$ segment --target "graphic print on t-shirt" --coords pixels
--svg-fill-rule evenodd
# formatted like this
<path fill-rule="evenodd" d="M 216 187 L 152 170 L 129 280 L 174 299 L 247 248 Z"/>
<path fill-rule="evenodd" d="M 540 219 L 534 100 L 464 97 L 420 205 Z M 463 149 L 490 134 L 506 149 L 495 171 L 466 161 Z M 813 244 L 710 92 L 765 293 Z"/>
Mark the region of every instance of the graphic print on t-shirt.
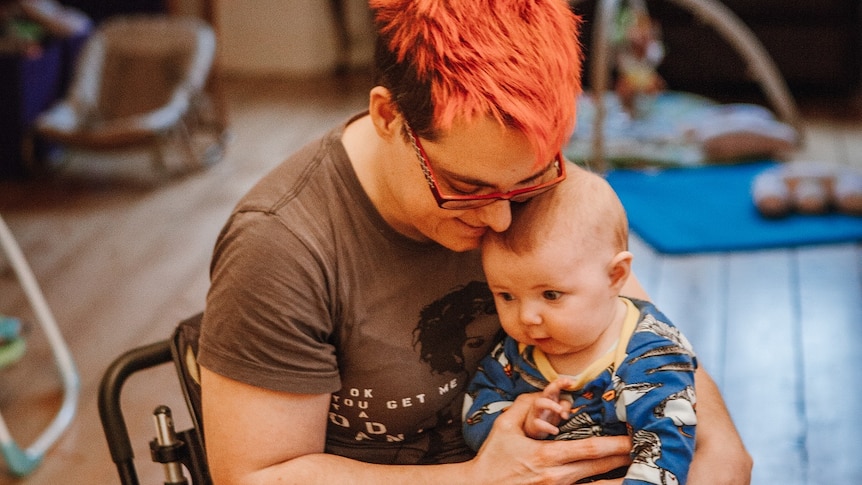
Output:
<path fill-rule="evenodd" d="M 463 395 L 470 377 L 481 359 L 499 339 L 499 325 L 492 296 L 485 282 L 474 281 L 454 289 L 420 309 L 414 328 L 387 340 L 385 349 L 380 345 L 369 351 L 381 353 L 374 362 L 386 361 L 386 371 L 381 373 L 390 376 L 390 382 L 379 382 L 368 388 L 344 388 L 333 394 L 330 409 L 330 439 L 334 433 L 353 442 L 365 441 L 364 450 L 371 440 L 399 455 L 407 451 L 398 450 L 399 443 L 417 452 L 416 447 L 424 449 L 425 456 L 445 454 L 454 441 L 460 442 L 460 414 Z"/>
<path fill-rule="evenodd" d="M 480 315 L 491 315 L 496 313 L 492 295 L 486 283 L 474 281 L 463 287 L 448 294 L 425 307 L 420 314 L 420 319 L 414 333 L 414 345 L 420 353 L 422 361 L 430 365 L 433 373 L 453 373 L 460 374 L 466 371 L 464 353 L 465 347 L 478 348 L 486 344 L 483 336 L 468 336 L 467 327 Z"/>

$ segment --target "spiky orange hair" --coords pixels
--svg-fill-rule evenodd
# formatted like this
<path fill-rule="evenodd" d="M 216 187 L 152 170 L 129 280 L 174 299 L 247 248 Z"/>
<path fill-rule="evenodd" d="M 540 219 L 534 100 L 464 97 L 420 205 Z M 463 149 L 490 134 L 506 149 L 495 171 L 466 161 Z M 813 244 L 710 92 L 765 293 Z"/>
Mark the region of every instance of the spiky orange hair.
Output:
<path fill-rule="evenodd" d="M 398 62 L 411 62 L 419 77 L 430 80 L 435 128 L 445 131 L 459 118 L 470 120 L 477 116 L 492 115 L 502 123 L 516 126 L 527 136 L 536 151 L 537 163 L 546 163 L 567 141 L 575 125 L 575 101 L 581 90 L 581 51 L 577 36 L 580 20 L 563 0 L 370 0 L 370 6 L 376 10 L 376 19 L 380 34 L 389 39 L 388 49 L 398 56 Z"/>

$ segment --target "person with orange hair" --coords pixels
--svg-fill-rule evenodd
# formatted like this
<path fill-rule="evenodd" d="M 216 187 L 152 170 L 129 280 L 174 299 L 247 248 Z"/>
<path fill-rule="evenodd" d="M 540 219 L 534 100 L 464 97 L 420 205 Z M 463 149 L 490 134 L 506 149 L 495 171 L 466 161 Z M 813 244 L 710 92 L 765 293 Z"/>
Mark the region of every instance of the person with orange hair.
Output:
<path fill-rule="evenodd" d="M 511 221 L 511 206 L 552 188 L 566 177 L 567 165 L 559 152 L 574 127 L 576 99 L 580 93 L 581 52 L 577 40 L 579 21 L 564 0 L 371 0 L 378 34 L 375 86 L 370 90 L 368 108 L 294 154 L 265 177 L 239 202 L 216 241 L 200 342 L 204 434 L 211 475 L 215 483 L 506 483 L 570 483 L 629 464 L 632 444 L 628 437 L 602 437 L 570 442 L 543 442 L 526 437 L 521 425 L 533 396 L 523 396 L 498 420 L 480 452 L 471 451 L 461 435 L 461 406 L 468 383 L 480 360 L 501 339 L 501 328 L 483 272 L 478 248 L 484 233 L 506 231 Z M 751 463 L 712 380 L 698 371 L 700 427 L 690 483 L 747 483 Z M 622 291 L 629 296 L 647 298 L 634 277 Z"/>

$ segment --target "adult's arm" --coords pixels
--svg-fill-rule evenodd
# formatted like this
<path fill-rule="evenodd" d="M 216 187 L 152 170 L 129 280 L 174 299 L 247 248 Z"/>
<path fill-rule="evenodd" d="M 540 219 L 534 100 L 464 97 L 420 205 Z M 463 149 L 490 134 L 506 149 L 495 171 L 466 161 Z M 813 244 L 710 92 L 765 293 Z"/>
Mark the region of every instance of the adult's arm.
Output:
<path fill-rule="evenodd" d="M 717 385 L 701 366 L 695 373 L 695 385 L 697 396 L 697 408 L 698 422 L 696 434 L 695 453 L 689 472 L 688 485 L 738 485 L 750 483 L 753 461 L 746 449 L 735 427 Z M 625 295 L 649 301 L 649 297 L 633 272 L 621 292 Z"/>
<path fill-rule="evenodd" d="M 519 398 L 512 407 L 497 420 L 485 445 L 474 459 L 465 463 L 437 465 L 375 465 L 324 453 L 324 441 L 330 398 L 328 394 L 302 395 L 271 391 L 244 384 L 202 368 L 203 417 L 209 466 L 214 484 L 332 484 L 412 483 L 417 484 L 512 484 L 527 483 L 570 484 L 582 478 L 612 470 L 629 462 L 630 439 L 623 437 L 607 437 L 565 442 L 534 441 L 523 434 L 522 426 L 528 410 L 530 397 Z"/>
<path fill-rule="evenodd" d="M 753 461 L 746 449 L 735 427 L 717 386 L 708 373 L 700 368 L 695 372 L 695 384 L 697 396 L 697 408 L 698 422 L 697 426 L 694 458 L 689 471 L 688 485 L 741 485 L 750 483 Z"/>

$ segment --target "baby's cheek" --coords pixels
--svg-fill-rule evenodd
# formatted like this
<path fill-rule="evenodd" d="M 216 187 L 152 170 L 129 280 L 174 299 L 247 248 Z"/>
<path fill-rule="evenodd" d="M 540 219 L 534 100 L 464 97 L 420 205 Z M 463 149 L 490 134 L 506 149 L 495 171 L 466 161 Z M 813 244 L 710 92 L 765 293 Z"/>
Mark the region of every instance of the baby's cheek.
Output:
<path fill-rule="evenodd" d="M 498 307 L 498 314 L 501 325 L 506 333 L 516 338 L 521 335 L 521 329 L 520 320 L 517 312 L 510 309 Z"/>

